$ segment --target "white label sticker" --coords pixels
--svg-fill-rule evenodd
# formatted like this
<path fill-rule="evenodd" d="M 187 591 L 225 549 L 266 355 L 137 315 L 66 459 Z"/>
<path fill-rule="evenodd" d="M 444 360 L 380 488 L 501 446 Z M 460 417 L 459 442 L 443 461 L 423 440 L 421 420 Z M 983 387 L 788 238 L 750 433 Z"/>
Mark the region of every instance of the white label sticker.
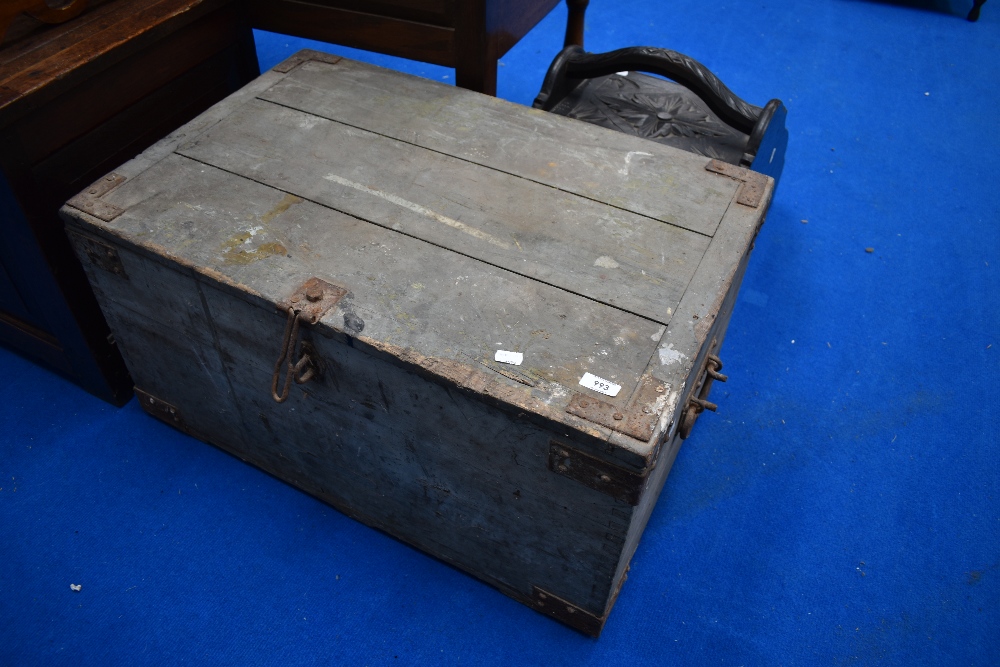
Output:
<path fill-rule="evenodd" d="M 614 397 L 620 392 L 621 386 L 587 372 L 586 372 L 579 382 L 580 385 L 609 396 Z"/>
<path fill-rule="evenodd" d="M 497 350 L 495 354 L 495 361 L 508 364 L 517 365 L 521 365 L 523 360 L 523 353 L 501 350 Z"/>

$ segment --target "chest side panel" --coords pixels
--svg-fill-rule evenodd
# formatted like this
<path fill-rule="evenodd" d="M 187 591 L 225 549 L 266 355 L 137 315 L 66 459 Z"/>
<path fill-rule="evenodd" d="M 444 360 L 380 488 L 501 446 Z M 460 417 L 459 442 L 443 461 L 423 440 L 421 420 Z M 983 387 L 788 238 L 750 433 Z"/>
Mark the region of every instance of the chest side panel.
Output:
<path fill-rule="evenodd" d="M 672 422 L 675 428 L 694 386 L 704 372 L 706 357 L 719 352 L 749 259 L 755 237 L 762 223 L 773 194 L 774 182 L 768 178 L 763 182 L 760 206 L 749 206 L 734 201 L 721 222 L 719 228 L 680 303 L 673 320 L 663 335 L 646 373 L 662 382 L 667 388 L 669 399 L 661 416 L 661 426 L 664 433 Z"/>
<path fill-rule="evenodd" d="M 177 270 L 102 238 L 72 229 L 69 235 L 137 388 L 153 395 L 163 404 L 149 405 L 148 398 L 140 396 L 143 407 L 180 429 L 202 438 L 225 444 L 233 444 L 244 439 L 243 421 L 218 352 L 216 336 L 207 313 L 202 287 L 191 272 Z M 184 406 L 180 413 L 170 413 L 170 408 Z"/>
<path fill-rule="evenodd" d="M 547 465 L 552 432 L 484 403 L 475 392 L 434 382 L 421 375 L 352 347 L 344 337 L 315 329 L 302 334 L 322 369 L 320 377 L 293 389 L 288 401 L 277 405 L 270 396 L 273 346 L 247 346 L 247 339 L 276 341 L 285 325 L 284 318 L 210 288 L 205 292 L 225 359 L 224 363 L 245 421 L 248 438 L 230 451 L 353 515 L 526 600 L 537 585 L 600 617 L 611 589 L 628 522 L 615 518 L 632 507 L 552 472 Z M 487 378 L 486 382 L 503 383 L 505 378 Z"/>
<path fill-rule="evenodd" d="M 313 381 L 294 390 L 282 405 L 271 399 L 272 361 L 286 318 L 259 296 L 246 297 L 234 284 L 221 289 L 209 276 L 155 260 L 106 238 L 74 230 L 71 235 L 89 271 L 140 391 L 144 409 L 168 423 L 212 443 L 321 498 L 354 517 L 390 533 L 481 578 L 528 604 L 537 605 L 539 589 L 566 601 L 595 619 L 603 619 L 632 506 L 553 472 L 547 463 L 554 432 L 483 402 L 478 393 L 435 381 L 353 347 L 349 337 L 324 326 L 302 331 L 321 372 Z M 484 391 L 510 380 L 469 367 L 466 374 L 481 376 Z M 115 260 L 92 261 L 95 246 Z"/>

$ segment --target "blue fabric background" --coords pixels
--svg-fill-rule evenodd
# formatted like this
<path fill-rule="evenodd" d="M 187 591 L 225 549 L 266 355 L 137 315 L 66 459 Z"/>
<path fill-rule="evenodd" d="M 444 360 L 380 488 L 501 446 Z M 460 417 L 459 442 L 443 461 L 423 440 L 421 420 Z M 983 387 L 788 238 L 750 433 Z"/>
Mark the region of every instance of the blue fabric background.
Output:
<path fill-rule="evenodd" d="M 593 0 L 587 17 L 586 48 L 598 52 L 631 45 L 665 45 L 709 65 L 736 93 L 759 105 L 776 96 L 787 104 L 790 141 L 783 179 L 756 247 L 723 351 L 730 381 L 713 392 L 720 412 L 705 415 L 683 448 L 633 561 L 631 574 L 601 640 L 588 639 L 504 597 L 484 584 L 356 522 L 254 468 L 145 416 L 134 401 L 118 410 L 6 351 L 0 357 L 0 665 L 215 664 L 230 665 L 875 665 L 1000 665 L 1000 536 L 998 434 L 1000 139 L 1000 4 L 987 3 L 977 25 L 963 21 L 969 2 L 878 3 L 859 0 L 795 1 Z M 499 96 L 529 105 L 561 41 L 567 12 L 561 6 L 502 59 Z M 268 68 L 301 47 L 319 48 L 445 81 L 455 80 L 451 70 L 258 32 L 260 64 Z"/>

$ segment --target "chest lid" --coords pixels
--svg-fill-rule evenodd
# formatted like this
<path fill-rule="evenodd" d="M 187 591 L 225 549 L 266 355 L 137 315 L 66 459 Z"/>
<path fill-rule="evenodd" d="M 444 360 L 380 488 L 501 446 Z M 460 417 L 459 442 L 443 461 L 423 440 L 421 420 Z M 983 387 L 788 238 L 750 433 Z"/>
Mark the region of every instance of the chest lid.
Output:
<path fill-rule="evenodd" d="M 273 305 L 283 302 L 313 276 L 343 288 L 349 294 L 317 324 L 350 335 L 358 342 L 514 407 L 619 446 L 625 454 L 646 457 L 662 436 L 732 278 L 764 215 L 773 185 L 769 179 L 658 144 L 445 85 L 338 58 L 304 51 L 115 172 L 122 183 L 102 194 L 77 199 L 66 212 L 100 234 L 184 265 Z M 496 361 L 497 351 L 521 353 L 520 366 Z"/>

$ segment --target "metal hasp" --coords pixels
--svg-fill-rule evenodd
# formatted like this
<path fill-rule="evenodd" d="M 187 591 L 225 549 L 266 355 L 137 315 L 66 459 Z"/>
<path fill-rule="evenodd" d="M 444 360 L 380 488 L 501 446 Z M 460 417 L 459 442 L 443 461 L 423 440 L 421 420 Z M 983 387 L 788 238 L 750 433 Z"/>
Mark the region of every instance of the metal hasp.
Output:
<path fill-rule="evenodd" d="M 678 429 L 680 437 L 684 439 L 688 438 L 699 415 L 705 410 L 716 411 L 718 406 L 707 400 L 713 381 L 727 382 L 728 377 L 718 372 L 724 367 L 718 356 L 708 354 L 697 385 L 693 389 L 686 406 Z"/>
<path fill-rule="evenodd" d="M 299 343 L 300 323 L 314 324 L 320 320 L 325 313 L 336 305 L 342 297 L 347 294 L 347 290 L 315 277 L 311 277 L 286 301 L 278 304 L 279 309 L 287 313 L 288 317 L 281 346 L 281 352 L 274 368 L 271 389 L 272 398 L 279 404 L 288 399 L 292 380 L 299 384 L 305 384 L 318 373 L 318 367 L 305 343 Z M 278 391 L 283 363 L 285 367 L 285 379 L 280 392 Z"/>

